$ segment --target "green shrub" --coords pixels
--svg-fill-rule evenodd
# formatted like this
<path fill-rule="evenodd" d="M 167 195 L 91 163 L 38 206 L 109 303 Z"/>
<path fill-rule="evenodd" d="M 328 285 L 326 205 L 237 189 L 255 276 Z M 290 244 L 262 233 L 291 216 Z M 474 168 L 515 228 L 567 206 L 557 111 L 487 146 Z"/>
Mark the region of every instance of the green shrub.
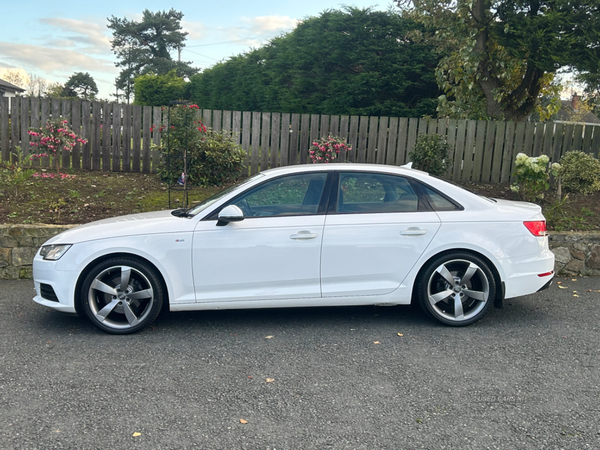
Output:
<path fill-rule="evenodd" d="M 448 144 L 441 135 L 420 135 L 417 140 L 414 150 L 408 155 L 413 164 L 413 168 L 427 172 L 432 175 L 439 176 L 443 175 L 446 170 L 452 163 L 448 156 L 448 152 L 450 148 Z"/>
<path fill-rule="evenodd" d="M 216 132 L 205 127 L 199 119 L 199 109 L 197 105 L 179 105 L 171 109 L 169 116 L 170 120 L 168 124 L 160 128 L 165 130 L 162 135 L 161 146 L 157 148 L 161 153 L 161 159 L 158 172 L 162 179 L 174 185 L 184 171 L 184 154 L 187 153 L 187 182 L 192 185 L 219 186 L 236 180 L 241 174 L 245 157 L 245 153 L 235 141 L 231 134 L 224 131 Z"/>
<path fill-rule="evenodd" d="M 561 184 L 563 189 L 569 192 L 578 193 L 588 195 L 600 190 L 600 162 L 592 156 L 580 151 L 573 151 L 565 153 L 560 161 L 561 169 L 557 172 L 561 179 Z"/>
<path fill-rule="evenodd" d="M 517 193 L 521 200 L 530 201 L 535 201 L 544 198 L 544 193 L 550 188 L 549 181 L 550 174 L 557 175 L 560 165 L 555 163 L 550 166 L 549 161 L 549 157 L 543 154 L 538 157 L 530 157 L 523 153 L 519 153 L 516 158 L 514 178 L 514 182 L 511 186 L 511 190 Z"/>

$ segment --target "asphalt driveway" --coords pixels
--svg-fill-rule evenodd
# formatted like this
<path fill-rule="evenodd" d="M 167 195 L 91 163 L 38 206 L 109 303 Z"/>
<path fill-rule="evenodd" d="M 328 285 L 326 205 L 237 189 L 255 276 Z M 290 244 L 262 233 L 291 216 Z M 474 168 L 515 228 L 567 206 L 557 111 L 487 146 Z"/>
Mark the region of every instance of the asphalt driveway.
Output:
<path fill-rule="evenodd" d="M 417 309 L 405 307 L 369 307 L 172 313 L 159 318 L 152 327 L 132 336 L 114 336 L 103 333 L 82 320 L 44 309 L 32 302 L 32 281 L 0 281 L 0 448 L 5 449 L 350 449 L 600 449 L 600 278 L 566 279 L 537 295 L 509 300 L 503 310 L 492 310 L 482 321 L 465 328 L 448 328 L 429 320 Z"/>

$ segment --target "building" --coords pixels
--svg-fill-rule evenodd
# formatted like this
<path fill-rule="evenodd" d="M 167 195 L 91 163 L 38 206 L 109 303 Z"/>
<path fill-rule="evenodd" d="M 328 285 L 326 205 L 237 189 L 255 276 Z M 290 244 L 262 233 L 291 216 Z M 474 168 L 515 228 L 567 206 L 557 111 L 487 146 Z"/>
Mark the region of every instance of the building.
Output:
<path fill-rule="evenodd" d="M 13 97 L 24 92 L 26 90 L 4 80 L 0 79 L 0 97 Z"/>

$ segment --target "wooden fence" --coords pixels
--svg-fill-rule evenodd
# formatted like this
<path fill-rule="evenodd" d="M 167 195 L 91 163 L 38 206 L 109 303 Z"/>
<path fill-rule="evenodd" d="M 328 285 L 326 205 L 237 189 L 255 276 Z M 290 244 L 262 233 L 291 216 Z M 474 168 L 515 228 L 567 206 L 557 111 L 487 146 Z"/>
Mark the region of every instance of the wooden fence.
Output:
<path fill-rule="evenodd" d="M 315 139 L 330 134 L 345 137 L 353 148 L 342 161 L 400 165 L 406 163 L 420 134 L 441 134 L 451 146 L 453 163 L 445 177 L 457 182 L 468 181 L 502 183 L 510 181 L 516 155 L 520 152 L 533 156 L 547 154 L 555 163 L 568 150 L 581 150 L 597 157 L 600 146 L 600 126 L 585 124 L 480 121 L 444 119 L 349 116 L 202 110 L 199 114 L 206 126 L 235 133 L 237 141 L 247 153 L 247 166 L 250 174 L 272 167 L 308 163 L 308 149 Z M 19 145 L 26 156 L 30 153 L 28 128 L 41 126 L 50 118 L 64 117 L 73 129 L 88 140 L 87 144 L 75 146 L 74 152 L 59 156 L 63 168 L 112 171 L 156 172 L 160 156 L 150 145 L 161 143 L 160 125 L 168 123 L 168 108 L 82 101 L 19 97 L 11 99 L 0 98 L 0 148 L 2 161 L 8 161 Z M 35 164 L 48 165 L 46 157 Z"/>

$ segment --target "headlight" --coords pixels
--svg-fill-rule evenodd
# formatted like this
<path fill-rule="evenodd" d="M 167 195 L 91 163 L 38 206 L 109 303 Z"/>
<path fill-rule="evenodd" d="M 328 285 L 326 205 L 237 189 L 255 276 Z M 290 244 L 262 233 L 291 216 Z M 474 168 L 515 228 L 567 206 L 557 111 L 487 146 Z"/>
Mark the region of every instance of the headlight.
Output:
<path fill-rule="evenodd" d="M 48 260 L 55 261 L 60 259 L 72 245 L 70 244 L 54 244 L 50 245 L 46 245 L 41 248 L 40 252 L 40 256 L 42 256 L 44 260 Z"/>

